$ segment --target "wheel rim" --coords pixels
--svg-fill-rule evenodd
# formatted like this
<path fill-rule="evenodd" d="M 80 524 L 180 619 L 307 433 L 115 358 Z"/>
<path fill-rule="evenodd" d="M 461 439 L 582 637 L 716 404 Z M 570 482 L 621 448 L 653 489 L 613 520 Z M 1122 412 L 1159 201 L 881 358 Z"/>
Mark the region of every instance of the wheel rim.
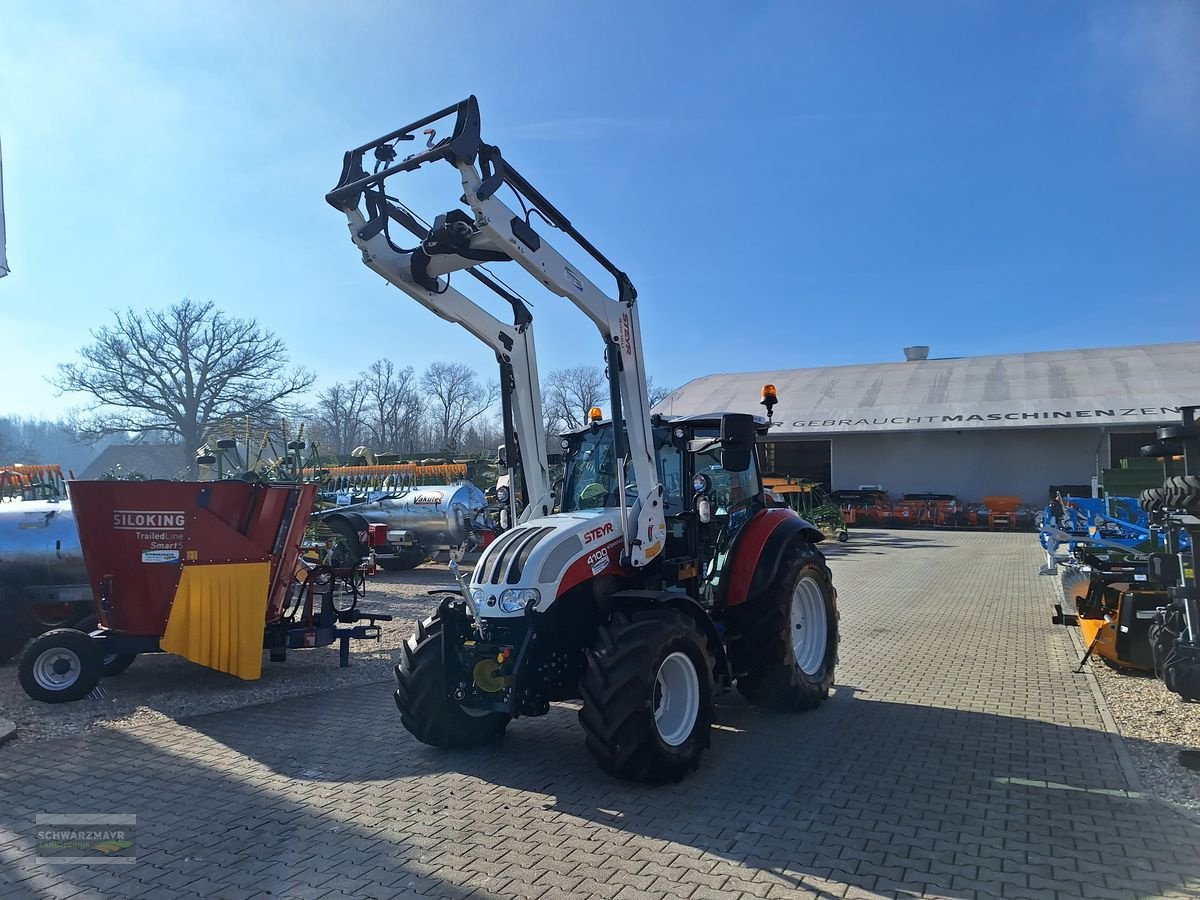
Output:
<path fill-rule="evenodd" d="M 41 653 L 33 665 L 33 674 L 35 682 L 42 688 L 49 691 L 62 691 L 74 685 L 80 676 L 82 665 L 80 659 L 74 651 L 61 647 L 55 647 Z"/>
<path fill-rule="evenodd" d="M 819 584 L 810 576 L 804 576 L 797 583 L 793 592 L 790 614 L 791 640 L 794 659 L 800 670 L 807 675 L 816 675 L 822 668 L 826 654 L 827 620 L 824 596 Z"/>
<path fill-rule="evenodd" d="M 667 745 L 675 747 L 684 743 L 690 735 L 698 718 L 700 703 L 700 684 L 693 660 L 685 653 L 677 651 L 667 656 L 660 666 L 655 679 L 654 700 L 654 720 L 659 736 Z"/>

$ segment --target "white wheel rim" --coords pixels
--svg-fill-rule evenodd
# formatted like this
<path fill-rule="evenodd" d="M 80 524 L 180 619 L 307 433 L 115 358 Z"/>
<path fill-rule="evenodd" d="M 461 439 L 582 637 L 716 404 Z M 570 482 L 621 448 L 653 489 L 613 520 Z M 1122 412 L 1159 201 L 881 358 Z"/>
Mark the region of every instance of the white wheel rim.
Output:
<path fill-rule="evenodd" d="M 81 673 L 82 665 L 76 653 L 66 648 L 59 647 L 49 649 L 40 654 L 33 666 L 34 681 L 42 688 L 49 691 L 60 691 L 70 688 L 78 679 Z"/>
<path fill-rule="evenodd" d="M 827 631 L 827 620 L 824 595 L 816 579 L 806 575 L 797 582 L 793 592 L 790 613 L 790 629 L 793 654 L 796 664 L 805 675 L 814 676 L 821 670 L 826 655 Z"/>
<path fill-rule="evenodd" d="M 700 705 L 700 683 L 693 661 L 685 652 L 677 651 L 667 656 L 660 666 L 655 680 L 654 695 L 654 721 L 660 738 L 669 746 L 676 747 L 684 743 L 692 733 L 698 717 Z"/>

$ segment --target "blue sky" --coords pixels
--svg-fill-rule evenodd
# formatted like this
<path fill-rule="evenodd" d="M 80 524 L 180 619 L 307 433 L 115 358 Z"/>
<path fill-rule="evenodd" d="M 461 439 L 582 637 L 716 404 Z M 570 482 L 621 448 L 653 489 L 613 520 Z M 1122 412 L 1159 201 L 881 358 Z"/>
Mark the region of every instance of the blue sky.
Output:
<path fill-rule="evenodd" d="M 191 3 L 8 3 L 0 12 L 0 117 L 11 276 L 0 280 L 0 413 L 56 417 L 83 400 L 56 396 L 44 379 L 121 306 L 162 306 L 190 295 L 273 328 L 324 385 L 350 376 L 381 355 L 420 369 L 438 357 L 464 360 L 490 376 L 494 361 L 468 336 L 419 307 L 361 265 L 341 217 L 322 200 L 338 176 L 342 151 L 473 93 L 480 97 L 485 135 L 637 284 L 649 370 L 660 383 L 675 385 L 710 372 L 899 360 L 905 344 L 928 343 L 936 357 L 1194 339 L 1200 274 L 1200 5 L 1189 2 L 908 2 L 900 3 Z M 542 371 L 601 358 L 600 342 L 582 315 L 552 296 L 532 292 Z M 407 200 L 429 216 L 456 204 L 454 173 L 445 165 L 413 181 Z"/>

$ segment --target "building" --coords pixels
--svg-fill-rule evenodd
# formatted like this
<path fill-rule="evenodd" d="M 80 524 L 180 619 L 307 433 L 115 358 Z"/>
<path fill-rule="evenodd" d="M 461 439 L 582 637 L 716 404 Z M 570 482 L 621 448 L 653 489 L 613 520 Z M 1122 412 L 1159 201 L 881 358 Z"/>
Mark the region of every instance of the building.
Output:
<path fill-rule="evenodd" d="M 893 496 L 920 492 L 950 493 L 971 502 L 993 495 L 1014 495 L 1031 504 L 1045 503 L 1051 485 L 1087 485 L 1103 469 L 1137 453 L 1139 448 L 1153 440 L 1155 427 L 1179 421 L 1179 406 L 1200 403 L 1200 342 L 945 359 L 927 358 L 928 348 L 905 348 L 905 362 L 714 375 L 693 380 L 670 395 L 655 410 L 672 416 L 719 410 L 764 412 L 758 401 L 762 383 L 774 383 L 780 397 L 764 452 L 767 469 L 820 481 L 836 490 L 879 484 Z"/>

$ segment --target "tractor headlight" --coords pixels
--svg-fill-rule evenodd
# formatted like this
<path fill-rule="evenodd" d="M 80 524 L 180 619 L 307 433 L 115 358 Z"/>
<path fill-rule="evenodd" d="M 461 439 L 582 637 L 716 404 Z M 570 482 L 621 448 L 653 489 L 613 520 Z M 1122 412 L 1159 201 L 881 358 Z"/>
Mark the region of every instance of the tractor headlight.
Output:
<path fill-rule="evenodd" d="M 472 601 L 477 609 L 481 609 L 484 605 L 485 601 L 485 594 L 483 590 L 484 589 L 477 588 L 470 590 L 470 594 Z"/>
<path fill-rule="evenodd" d="M 540 599 L 540 592 L 535 589 L 514 589 L 503 590 L 499 597 L 499 606 L 502 611 L 511 613 L 524 610 L 529 603 L 536 604 Z"/>
<path fill-rule="evenodd" d="M 498 502 L 502 504 L 507 504 L 509 497 L 509 490 L 507 486 L 501 486 L 496 489 L 496 494 Z"/>

